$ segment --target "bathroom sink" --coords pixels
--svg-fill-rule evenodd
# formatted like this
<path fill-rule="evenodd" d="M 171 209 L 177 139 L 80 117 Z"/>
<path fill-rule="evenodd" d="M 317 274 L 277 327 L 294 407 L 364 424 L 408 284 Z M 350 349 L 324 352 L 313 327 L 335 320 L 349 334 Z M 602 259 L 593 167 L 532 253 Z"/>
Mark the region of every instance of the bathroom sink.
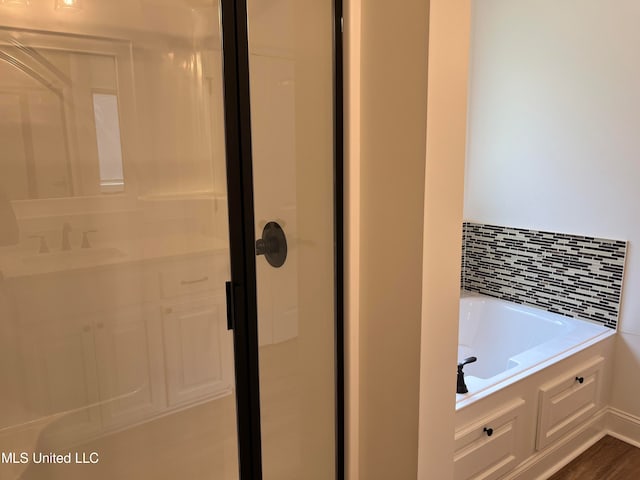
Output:
<path fill-rule="evenodd" d="M 86 267 L 103 263 L 126 256 L 124 252 L 114 247 L 92 247 L 92 248 L 72 250 L 30 255 L 22 258 L 22 262 L 26 265 L 34 266 L 72 268 L 77 267 Z"/>

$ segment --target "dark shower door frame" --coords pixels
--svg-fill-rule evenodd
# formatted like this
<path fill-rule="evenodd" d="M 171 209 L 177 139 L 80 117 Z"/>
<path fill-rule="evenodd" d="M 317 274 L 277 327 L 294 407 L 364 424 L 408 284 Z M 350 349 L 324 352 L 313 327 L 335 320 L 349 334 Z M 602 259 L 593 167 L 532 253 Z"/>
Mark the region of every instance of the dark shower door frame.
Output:
<path fill-rule="evenodd" d="M 233 329 L 239 464 L 241 480 L 262 480 L 257 304 L 256 267 L 251 126 L 247 0 L 221 0 L 223 43 L 224 93 L 225 128 L 231 279 L 227 287 L 227 312 L 229 328 Z M 343 195 L 343 25 L 343 0 L 333 0 L 333 28 L 334 146 L 334 232 L 335 358 L 335 382 L 336 480 L 344 480 L 344 338 L 343 315 L 344 306 Z"/>

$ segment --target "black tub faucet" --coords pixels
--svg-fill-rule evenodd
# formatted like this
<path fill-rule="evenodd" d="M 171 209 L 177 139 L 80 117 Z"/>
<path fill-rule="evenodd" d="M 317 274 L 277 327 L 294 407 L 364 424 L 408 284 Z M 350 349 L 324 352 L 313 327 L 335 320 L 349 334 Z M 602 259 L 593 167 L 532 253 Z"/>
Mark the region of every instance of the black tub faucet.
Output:
<path fill-rule="evenodd" d="M 469 393 L 467 388 L 464 380 L 464 376 L 463 367 L 468 364 L 477 361 L 477 358 L 472 356 L 465 359 L 460 363 L 458 364 L 457 369 L 457 393 L 460 394 Z"/>

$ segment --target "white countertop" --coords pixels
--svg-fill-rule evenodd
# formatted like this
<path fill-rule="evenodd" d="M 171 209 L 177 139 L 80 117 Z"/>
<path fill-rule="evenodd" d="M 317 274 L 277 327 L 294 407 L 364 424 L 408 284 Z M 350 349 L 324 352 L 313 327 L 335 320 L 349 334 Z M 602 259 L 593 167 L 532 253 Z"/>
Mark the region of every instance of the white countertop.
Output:
<path fill-rule="evenodd" d="M 228 242 L 215 237 L 197 236 L 188 237 L 177 235 L 172 236 L 131 240 L 108 244 L 95 243 L 89 248 L 84 249 L 77 247 L 67 252 L 53 250 L 48 253 L 38 253 L 32 249 L 28 250 L 21 246 L 10 249 L 0 250 L 0 271 L 5 279 L 110 266 L 157 260 L 166 258 L 204 254 L 223 253 L 228 251 Z"/>

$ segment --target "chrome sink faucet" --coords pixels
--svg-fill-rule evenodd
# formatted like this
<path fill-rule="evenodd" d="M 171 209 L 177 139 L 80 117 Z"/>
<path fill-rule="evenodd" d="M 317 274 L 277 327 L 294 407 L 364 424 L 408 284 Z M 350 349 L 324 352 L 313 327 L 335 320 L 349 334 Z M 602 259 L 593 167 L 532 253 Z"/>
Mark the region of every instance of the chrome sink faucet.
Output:
<path fill-rule="evenodd" d="M 69 237 L 69 235 L 72 229 L 70 224 L 66 221 L 63 225 L 62 230 L 62 243 L 61 250 L 64 251 L 70 251 L 71 249 L 71 245 Z"/>
<path fill-rule="evenodd" d="M 30 235 L 29 238 L 36 238 L 40 239 L 40 243 L 38 253 L 41 254 L 48 253 L 50 252 L 49 248 L 47 244 L 46 237 L 45 235 Z"/>

